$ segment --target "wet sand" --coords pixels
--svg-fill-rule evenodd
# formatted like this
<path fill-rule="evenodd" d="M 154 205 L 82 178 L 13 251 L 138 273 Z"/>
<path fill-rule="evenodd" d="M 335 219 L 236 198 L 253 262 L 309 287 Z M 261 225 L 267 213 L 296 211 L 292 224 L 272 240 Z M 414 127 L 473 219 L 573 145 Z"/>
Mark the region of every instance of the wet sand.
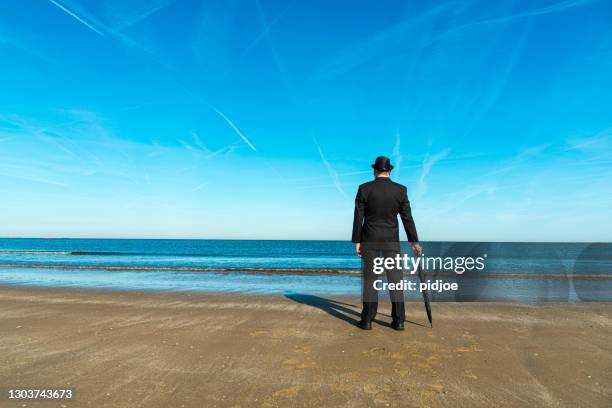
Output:
<path fill-rule="evenodd" d="M 50 387 L 75 389 L 75 400 L 50 403 L 0 400 L 0 406 L 133 407 L 386 407 L 526 407 L 612 407 L 612 303 L 532 305 L 488 303 L 434 303 L 434 329 L 430 329 L 421 303 L 408 303 L 406 332 L 395 332 L 389 328 L 389 307 L 381 302 L 379 322 L 370 333 L 355 328 L 360 299 L 308 297 L 266 297 L 172 293 L 109 292 L 88 290 L 0 287 L 0 388 Z"/>

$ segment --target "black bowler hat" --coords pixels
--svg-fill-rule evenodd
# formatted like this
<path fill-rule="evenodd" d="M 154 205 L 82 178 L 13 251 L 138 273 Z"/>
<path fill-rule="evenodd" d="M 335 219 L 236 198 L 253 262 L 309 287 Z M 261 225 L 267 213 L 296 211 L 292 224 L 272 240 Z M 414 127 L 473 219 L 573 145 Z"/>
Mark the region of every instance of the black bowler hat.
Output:
<path fill-rule="evenodd" d="M 384 156 L 381 156 L 377 157 L 374 164 L 372 164 L 372 168 L 380 172 L 386 172 L 391 170 L 395 167 L 390 163 L 390 158 Z"/>

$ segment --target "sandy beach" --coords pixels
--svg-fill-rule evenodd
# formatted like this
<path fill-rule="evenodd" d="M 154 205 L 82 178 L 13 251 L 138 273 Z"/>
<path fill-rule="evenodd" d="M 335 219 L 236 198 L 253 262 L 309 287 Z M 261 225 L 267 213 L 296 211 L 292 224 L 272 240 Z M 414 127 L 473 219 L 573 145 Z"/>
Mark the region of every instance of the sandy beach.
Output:
<path fill-rule="evenodd" d="M 358 319 L 359 299 L 343 298 L 326 299 L 310 296 L 288 297 L 264 297 L 191 293 L 154 293 L 32 288 L 1 286 L 0 293 L 0 385 L 5 389 L 37 387 L 74 388 L 76 397 L 71 401 L 44 403 L 44 406 L 90 407 L 372 407 L 493 407 L 610 407 L 612 395 L 612 303 L 529 305 L 490 303 L 434 303 L 434 329 L 429 329 L 421 303 L 408 303 L 406 332 L 395 332 L 389 328 L 389 306 L 381 304 L 380 322 L 368 333 L 352 325 Z M 0 406 L 41 406 L 40 402 L 4 400 Z"/>

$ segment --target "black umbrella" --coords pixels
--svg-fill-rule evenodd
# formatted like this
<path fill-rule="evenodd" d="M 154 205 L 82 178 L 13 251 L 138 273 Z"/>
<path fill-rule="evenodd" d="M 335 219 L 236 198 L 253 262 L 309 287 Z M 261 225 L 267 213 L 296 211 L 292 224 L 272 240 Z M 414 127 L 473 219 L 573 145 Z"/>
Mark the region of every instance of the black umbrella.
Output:
<path fill-rule="evenodd" d="M 425 306 L 429 322 L 430 322 L 430 326 L 433 327 L 432 320 L 432 314 L 430 301 L 430 297 L 429 293 L 427 289 L 426 289 L 422 291 Z M 426 283 L 426 278 L 425 274 L 420 266 L 419 265 L 418 272 L 419 278 L 422 283 Z"/>

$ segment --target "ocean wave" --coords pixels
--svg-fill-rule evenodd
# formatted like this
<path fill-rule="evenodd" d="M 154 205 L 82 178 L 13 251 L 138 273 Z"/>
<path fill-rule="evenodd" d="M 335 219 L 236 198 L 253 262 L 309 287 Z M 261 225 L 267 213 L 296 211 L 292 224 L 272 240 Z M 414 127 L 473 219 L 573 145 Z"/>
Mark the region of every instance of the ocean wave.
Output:
<path fill-rule="evenodd" d="M 15 268 L 35 268 L 58 269 L 79 269 L 100 270 L 123 271 L 180 271 L 203 272 L 242 272 L 267 273 L 326 274 L 350 274 L 352 275 L 360 273 L 360 269 L 340 268 L 278 268 L 256 267 L 186 267 L 174 266 L 170 267 L 164 266 L 132 266 L 110 265 L 66 265 L 44 264 L 0 264 L 0 267 Z"/>
<path fill-rule="evenodd" d="M 0 254 L 19 254 L 42 255 L 173 255 L 171 254 L 152 253 L 136 252 L 128 252 L 106 251 L 60 251 L 18 250 L 0 250 Z"/>
<path fill-rule="evenodd" d="M 221 267 L 217 266 L 203 267 L 159 266 L 140 266 L 134 265 L 130 266 L 118 265 L 67 265 L 45 264 L 0 264 L 0 267 L 11 268 L 32 268 L 94 270 L 125 271 L 163 271 L 206 272 L 234 272 L 268 274 L 322 274 L 357 275 L 361 274 L 361 270 L 356 268 L 285 268 L 263 267 Z M 459 280 L 480 278 L 489 279 L 533 279 L 556 280 L 605 280 L 612 280 L 612 274 L 585 274 L 581 275 L 560 273 L 545 274 L 541 273 L 522 274 L 512 273 L 484 273 L 456 274 L 452 272 L 424 272 L 428 278 L 447 278 L 452 277 Z M 413 276 L 418 276 L 408 274 L 406 276 Z"/>
<path fill-rule="evenodd" d="M 69 251 L 47 251 L 27 250 L 0 250 L 0 254 L 24 254 L 45 255 L 69 255 L 73 252 Z"/>
<path fill-rule="evenodd" d="M 191 253 L 169 252 L 140 252 L 118 251 L 74 251 L 20 250 L 0 250 L 0 255 L 7 254 L 49 255 L 78 255 L 98 256 L 103 255 L 110 256 L 165 256 L 188 257 L 212 257 L 235 258 L 241 258 L 245 256 L 241 254 L 211 253 Z M 305 255 L 310 257 L 315 256 L 322 256 L 334 258 L 341 257 L 353 256 L 353 253 L 341 254 L 319 253 L 311 252 L 300 254 L 283 254 L 282 257 L 287 258 L 299 258 Z"/>

